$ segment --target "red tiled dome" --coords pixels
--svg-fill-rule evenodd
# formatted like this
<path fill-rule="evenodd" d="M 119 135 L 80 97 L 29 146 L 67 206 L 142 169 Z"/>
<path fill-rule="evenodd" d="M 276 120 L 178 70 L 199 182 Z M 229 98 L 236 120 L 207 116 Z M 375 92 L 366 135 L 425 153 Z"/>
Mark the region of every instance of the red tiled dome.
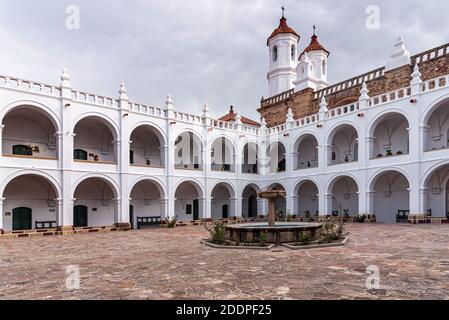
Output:
<path fill-rule="evenodd" d="M 267 46 L 271 39 L 280 34 L 292 34 L 300 38 L 299 34 L 295 33 L 297 32 L 287 25 L 287 20 L 284 16 L 280 19 L 280 23 L 278 28 L 276 28 L 268 39 L 267 42 Z"/>
<path fill-rule="evenodd" d="M 318 37 L 314 34 L 311 39 L 311 43 L 309 45 L 303 52 L 300 56 L 300 59 L 302 55 L 307 52 L 307 53 L 313 51 L 319 51 L 321 50 L 327 53 L 328 57 L 330 54 L 330 52 L 321 45 L 318 40 Z"/>

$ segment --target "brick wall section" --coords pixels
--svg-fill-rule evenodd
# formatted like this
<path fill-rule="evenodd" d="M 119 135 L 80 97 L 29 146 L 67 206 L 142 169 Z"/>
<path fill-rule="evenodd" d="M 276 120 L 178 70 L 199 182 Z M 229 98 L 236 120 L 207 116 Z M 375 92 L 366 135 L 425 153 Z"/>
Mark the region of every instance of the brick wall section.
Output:
<path fill-rule="evenodd" d="M 268 127 L 276 126 L 285 123 L 288 108 L 292 109 L 295 119 L 299 119 L 305 117 L 318 113 L 320 101 L 314 98 L 314 92 L 310 89 L 295 93 L 289 98 L 274 104 L 258 109 L 258 111 L 266 121 Z M 387 72 L 381 77 L 367 82 L 368 91 L 370 96 L 375 96 L 402 88 L 409 86 L 413 69 L 411 65 L 407 65 Z M 419 65 L 423 81 L 435 78 L 439 76 L 449 74 L 449 54 L 432 60 L 423 62 Z M 329 109 L 334 108 L 357 101 L 360 95 L 361 85 L 345 89 L 327 96 L 326 99 Z"/>

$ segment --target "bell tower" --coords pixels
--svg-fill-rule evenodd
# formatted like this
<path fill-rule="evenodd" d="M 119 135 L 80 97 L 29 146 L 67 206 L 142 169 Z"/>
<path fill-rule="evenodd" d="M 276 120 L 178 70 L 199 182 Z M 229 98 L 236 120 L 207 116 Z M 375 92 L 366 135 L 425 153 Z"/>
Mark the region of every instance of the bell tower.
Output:
<path fill-rule="evenodd" d="M 282 17 L 280 21 L 279 27 L 275 29 L 267 41 L 267 45 L 269 49 L 269 71 L 267 75 L 267 78 L 269 86 L 269 97 L 271 97 L 294 88 L 294 82 L 296 79 L 296 70 L 298 55 L 298 45 L 300 37 L 293 29 L 288 26 L 285 16 L 284 7 L 282 7 Z"/>

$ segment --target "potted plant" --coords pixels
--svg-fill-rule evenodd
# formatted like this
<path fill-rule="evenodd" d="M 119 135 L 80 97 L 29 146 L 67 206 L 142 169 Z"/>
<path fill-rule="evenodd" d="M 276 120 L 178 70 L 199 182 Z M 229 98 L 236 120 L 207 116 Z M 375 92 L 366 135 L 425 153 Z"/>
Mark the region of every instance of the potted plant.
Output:
<path fill-rule="evenodd" d="M 386 150 L 386 156 L 388 157 L 389 156 L 393 156 L 393 153 L 391 148 L 390 148 Z"/>

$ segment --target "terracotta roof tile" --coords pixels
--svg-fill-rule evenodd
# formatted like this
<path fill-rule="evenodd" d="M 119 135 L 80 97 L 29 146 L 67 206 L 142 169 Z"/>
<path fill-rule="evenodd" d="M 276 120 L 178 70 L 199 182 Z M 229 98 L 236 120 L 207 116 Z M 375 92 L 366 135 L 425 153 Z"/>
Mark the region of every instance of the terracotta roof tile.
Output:
<path fill-rule="evenodd" d="M 224 116 L 218 119 L 220 121 L 230 122 L 235 121 L 235 116 L 236 118 L 237 113 L 234 112 L 234 109 L 232 105 L 230 108 L 230 112 Z M 260 127 L 260 123 L 259 123 L 248 118 L 242 116 L 241 119 L 242 123 L 254 126 Z"/>
<path fill-rule="evenodd" d="M 287 21 L 288 20 L 284 17 L 283 16 L 280 20 L 280 24 L 278 28 L 275 29 L 271 35 L 267 40 L 267 46 L 268 44 L 268 43 L 271 39 L 280 34 L 292 34 L 300 38 L 299 34 L 298 33 L 297 34 L 295 30 L 288 26 Z"/>
<path fill-rule="evenodd" d="M 303 52 L 300 56 L 300 59 L 302 55 L 307 52 L 307 53 L 313 51 L 319 51 L 321 50 L 327 53 L 328 57 L 330 54 L 330 52 L 326 49 L 319 43 L 318 38 L 316 35 L 313 35 L 311 39 L 311 43 L 309 45 Z"/>

